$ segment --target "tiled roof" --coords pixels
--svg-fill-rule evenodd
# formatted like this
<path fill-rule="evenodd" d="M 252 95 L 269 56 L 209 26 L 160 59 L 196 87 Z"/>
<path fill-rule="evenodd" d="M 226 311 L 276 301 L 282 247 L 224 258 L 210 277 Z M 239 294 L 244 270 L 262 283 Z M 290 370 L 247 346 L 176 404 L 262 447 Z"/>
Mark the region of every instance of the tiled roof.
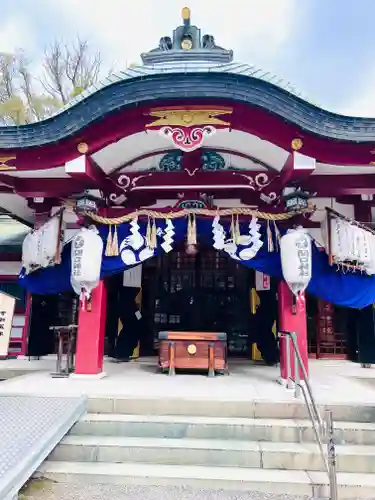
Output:
<path fill-rule="evenodd" d="M 3 252 L 19 251 L 21 248 L 24 239 L 30 230 L 28 227 L 6 215 L 0 215 L 0 253 Z"/>
<path fill-rule="evenodd" d="M 248 65 L 232 62 L 224 64 L 219 64 L 206 61 L 190 60 L 132 67 L 106 78 L 98 84 L 83 92 L 49 119 L 33 124 L 20 126 L 0 127 L 0 149 L 18 149 L 54 143 L 72 136 L 87 126 L 111 113 L 131 105 L 173 99 L 198 99 L 207 98 L 229 100 L 248 103 L 278 116 L 284 121 L 294 124 L 307 132 L 323 137 L 354 142 L 375 142 L 375 119 L 350 117 L 331 113 L 311 103 L 301 96 L 289 83 L 279 79 L 273 75 Z"/>
<path fill-rule="evenodd" d="M 66 105 L 58 110 L 56 114 L 63 112 L 100 90 L 108 86 L 118 82 L 150 75 L 170 74 L 203 73 L 226 73 L 251 77 L 259 79 L 263 81 L 271 83 L 304 100 L 312 103 L 288 81 L 278 77 L 274 74 L 251 65 L 234 62 L 223 64 L 219 64 L 212 62 L 198 60 L 182 61 L 175 61 L 165 62 L 161 64 L 134 66 L 113 74 L 87 89 L 73 99 Z"/>

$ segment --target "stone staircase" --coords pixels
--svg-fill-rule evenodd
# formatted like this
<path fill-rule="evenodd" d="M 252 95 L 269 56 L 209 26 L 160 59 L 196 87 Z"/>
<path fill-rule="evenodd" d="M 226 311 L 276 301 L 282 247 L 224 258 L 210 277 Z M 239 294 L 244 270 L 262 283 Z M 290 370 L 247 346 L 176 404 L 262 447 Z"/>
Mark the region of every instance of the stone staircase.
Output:
<path fill-rule="evenodd" d="M 303 402 L 284 403 L 213 401 L 177 399 L 159 400 L 98 398 L 89 400 L 89 413 L 80 419 L 40 468 L 39 472 L 45 477 L 60 482 L 76 482 L 158 485 L 181 485 L 201 488 L 258 491 L 269 493 L 303 495 L 320 498 L 328 496 L 327 477 Z M 337 444 L 339 497 L 352 499 L 375 497 L 375 408 L 337 405 L 333 409 Z"/>

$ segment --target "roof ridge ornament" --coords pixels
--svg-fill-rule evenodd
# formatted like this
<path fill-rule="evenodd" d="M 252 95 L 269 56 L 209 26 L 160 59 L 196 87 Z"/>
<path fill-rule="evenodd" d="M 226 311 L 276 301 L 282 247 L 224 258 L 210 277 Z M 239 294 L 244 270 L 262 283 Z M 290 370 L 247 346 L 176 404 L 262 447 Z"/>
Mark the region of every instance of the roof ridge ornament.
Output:
<path fill-rule="evenodd" d="M 233 60 L 233 52 L 216 45 L 214 36 L 210 34 L 206 34 L 202 36 L 200 28 L 191 23 L 191 11 L 189 7 L 184 7 L 181 12 L 182 24 L 175 29 L 172 36 L 164 36 L 160 38 L 158 47 L 146 53 L 140 54 L 144 65 L 160 64 L 179 61 L 207 61 L 218 64 L 229 63 Z"/>
<path fill-rule="evenodd" d="M 185 26 L 190 26 L 191 18 L 191 12 L 189 7 L 184 7 L 182 10 L 181 14 L 182 16 L 183 22 Z"/>

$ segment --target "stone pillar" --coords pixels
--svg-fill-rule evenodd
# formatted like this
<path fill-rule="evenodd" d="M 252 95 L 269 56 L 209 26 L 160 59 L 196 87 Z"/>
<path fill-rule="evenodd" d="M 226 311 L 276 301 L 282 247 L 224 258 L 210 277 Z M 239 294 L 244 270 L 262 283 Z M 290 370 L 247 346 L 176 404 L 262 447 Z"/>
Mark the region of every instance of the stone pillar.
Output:
<path fill-rule="evenodd" d="M 107 291 L 103 280 L 92 292 L 91 310 L 80 310 L 79 313 L 76 351 L 75 372 L 74 377 L 86 378 L 101 378 L 105 376 L 103 370 L 104 346 L 106 319 Z"/>
<path fill-rule="evenodd" d="M 297 342 L 306 371 L 308 374 L 308 354 L 307 331 L 306 305 L 305 300 L 305 295 L 302 293 L 298 299 L 293 295 L 285 281 L 280 281 L 278 288 L 278 301 L 279 331 L 295 332 L 297 336 Z M 281 379 L 287 380 L 287 365 L 286 344 L 283 338 L 280 341 L 280 363 Z M 291 343 L 291 358 L 290 356 L 291 369 L 290 373 L 294 378 L 294 352 Z M 303 380 L 302 370 L 300 370 L 300 379 Z"/>

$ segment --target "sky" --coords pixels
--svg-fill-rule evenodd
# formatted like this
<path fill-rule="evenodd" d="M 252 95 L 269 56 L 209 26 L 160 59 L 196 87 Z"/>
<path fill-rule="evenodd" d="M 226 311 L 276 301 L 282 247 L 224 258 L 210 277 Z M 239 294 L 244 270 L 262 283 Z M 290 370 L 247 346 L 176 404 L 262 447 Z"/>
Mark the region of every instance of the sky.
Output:
<path fill-rule="evenodd" d="M 274 74 L 290 83 L 311 101 L 328 110 L 343 114 L 375 117 L 375 0 L 134 0 L 0 0 L 1 29 L 0 34 L 0 52 L 11 52 L 20 48 L 24 49 L 38 73 L 45 46 L 56 40 L 74 40 L 77 35 L 89 41 L 91 46 L 99 49 L 106 66 L 117 70 L 140 61 L 139 54 L 156 47 L 161 36 L 171 35 L 174 28 L 181 23 L 181 9 L 185 6 L 191 7 L 192 23 L 200 27 L 203 33 L 213 34 L 217 44 L 234 51 L 235 60 L 253 65 Z"/>

